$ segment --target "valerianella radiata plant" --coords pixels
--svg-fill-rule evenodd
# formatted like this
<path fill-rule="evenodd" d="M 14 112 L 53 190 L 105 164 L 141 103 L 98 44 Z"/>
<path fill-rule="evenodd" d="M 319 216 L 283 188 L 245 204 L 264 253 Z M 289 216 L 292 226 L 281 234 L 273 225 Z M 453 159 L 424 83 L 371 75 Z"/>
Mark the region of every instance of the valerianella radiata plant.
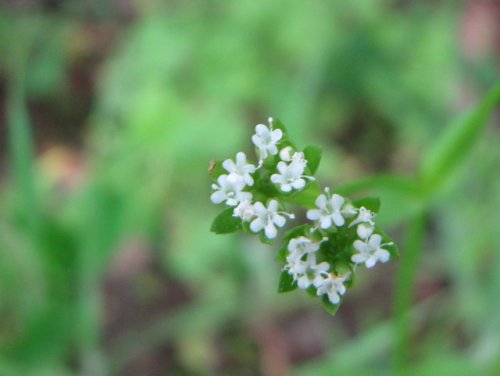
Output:
<path fill-rule="evenodd" d="M 301 151 L 292 143 L 282 122 L 268 118 L 268 125 L 258 124 L 252 139 L 259 160 L 253 164 L 243 152 L 238 152 L 234 159 L 212 162 L 208 171 L 214 180 L 210 198 L 213 203 L 228 206 L 213 221 L 211 231 L 221 235 L 241 230 L 248 234 L 259 235 L 262 242 L 268 244 L 277 239 L 282 243 L 276 259 L 283 265 L 278 292 L 287 292 L 299 288 L 320 298 L 325 308 L 331 313 L 335 313 L 346 293 L 346 289 L 352 286 L 357 265 L 372 268 L 378 263 L 385 263 L 397 255 L 397 248 L 388 236 L 379 229 L 374 220 L 380 205 L 379 199 L 368 197 L 352 201 L 334 192 L 329 188 L 321 189 L 314 176 L 321 158 L 321 149 L 310 145 Z M 292 208 L 302 213 L 301 205 L 305 210 L 307 223 L 298 223 Z M 289 228 L 283 236 L 278 236 L 281 228 Z"/>

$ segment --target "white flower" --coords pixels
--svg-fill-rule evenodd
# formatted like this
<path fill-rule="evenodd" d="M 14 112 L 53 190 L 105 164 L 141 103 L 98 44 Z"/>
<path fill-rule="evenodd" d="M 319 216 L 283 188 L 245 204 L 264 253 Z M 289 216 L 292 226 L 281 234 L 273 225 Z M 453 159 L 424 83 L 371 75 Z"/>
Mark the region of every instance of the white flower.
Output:
<path fill-rule="evenodd" d="M 250 221 L 256 215 L 255 212 L 254 206 L 252 205 L 251 201 L 247 200 L 242 200 L 234 210 L 233 212 L 233 216 L 241 218 L 244 221 Z"/>
<path fill-rule="evenodd" d="M 242 177 L 246 185 L 253 186 L 254 181 L 251 175 L 256 169 L 255 165 L 247 163 L 246 156 L 244 152 L 238 152 L 236 155 L 236 163 L 230 159 L 225 160 L 222 164 L 223 168 L 227 170 L 229 173 L 233 173 Z"/>
<path fill-rule="evenodd" d="M 330 274 L 328 274 L 321 284 L 317 287 L 317 295 L 321 296 L 327 293 L 329 301 L 333 304 L 338 304 L 340 301 L 340 296 L 346 292 L 346 289 L 344 285 L 345 277 L 338 276 L 334 276 Z"/>
<path fill-rule="evenodd" d="M 321 286 L 324 282 L 325 278 L 329 269 L 329 264 L 326 262 L 322 262 L 318 264 L 309 263 L 302 275 L 298 275 L 297 282 L 298 287 L 302 289 L 306 289 L 313 285 L 317 287 Z M 311 254 L 307 257 L 310 258 L 315 256 Z"/>
<path fill-rule="evenodd" d="M 270 119 L 270 128 L 269 128 L 263 124 L 258 124 L 255 129 L 255 133 L 252 137 L 252 141 L 257 148 L 261 159 L 265 159 L 269 155 L 276 155 L 278 152 L 277 144 L 282 137 L 284 133 L 279 129 L 273 130 L 271 124 L 273 119 Z"/>
<path fill-rule="evenodd" d="M 291 217 L 289 218 L 294 218 L 293 214 L 290 214 L 282 212 L 278 212 L 278 200 L 271 200 L 269 203 L 267 208 L 260 202 L 256 202 L 253 207 L 254 207 L 256 217 L 250 224 L 250 229 L 254 232 L 258 232 L 264 229 L 265 236 L 269 239 L 275 238 L 277 234 L 277 227 L 282 227 L 285 225 L 286 221 L 285 215 Z"/>
<path fill-rule="evenodd" d="M 227 175 L 220 175 L 217 180 L 217 184 L 212 184 L 212 189 L 216 190 L 212 194 L 210 198 L 213 203 L 218 204 L 224 201 L 227 205 L 232 206 L 236 206 L 240 202 L 245 200 L 250 201 L 252 197 L 251 193 L 247 192 L 242 192 L 245 186 L 243 178 L 238 175 L 234 174 Z"/>
<path fill-rule="evenodd" d="M 320 246 L 320 243 L 314 242 L 310 239 L 304 236 L 299 236 L 301 237 L 293 238 L 289 241 L 288 248 L 289 253 L 287 257 L 287 261 L 290 262 L 293 260 L 300 259 L 307 254 L 312 254 L 319 250 Z"/>
<path fill-rule="evenodd" d="M 353 244 L 354 248 L 359 252 L 354 254 L 351 258 L 352 262 L 359 264 L 365 263 L 366 268 L 371 268 L 378 262 L 384 263 L 388 261 L 390 257 L 390 253 L 385 249 L 381 248 L 387 245 L 391 245 L 392 243 L 381 244 L 382 238 L 379 234 L 375 234 L 364 240 L 356 240 Z"/>
<path fill-rule="evenodd" d="M 364 207 L 360 207 L 358 211 L 358 215 L 356 219 L 348 226 L 351 227 L 360 223 L 367 223 L 371 225 L 372 226 L 374 226 L 374 222 L 373 219 L 375 216 L 375 214 L 369 210 Z"/>
<path fill-rule="evenodd" d="M 294 282 L 297 282 L 299 288 L 306 289 L 312 285 L 319 286 L 322 282 L 329 269 L 329 265 L 326 261 L 316 265 L 316 258 L 314 253 L 308 253 L 306 260 L 304 260 L 297 258 L 288 259 L 288 262 L 284 269 L 293 277 Z"/>
<path fill-rule="evenodd" d="M 277 165 L 279 173 L 271 175 L 271 181 L 276 184 L 280 184 L 280 189 L 284 192 L 289 192 L 293 189 L 299 190 L 305 187 L 306 182 L 305 182 L 304 178 L 314 180 L 314 177 L 305 176 L 303 175 L 305 167 L 307 163 L 302 152 L 296 152 L 290 159 L 290 163 L 288 164 L 281 160 Z"/>
<path fill-rule="evenodd" d="M 311 209 L 307 211 L 307 218 L 319 222 L 321 228 L 326 229 L 330 227 L 333 223 L 337 226 L 344 226 L 345 220 L 342 214 L 342 210 L 345 200 L 341 195 L 333 194 L 330 198 L 328 189 L 325 189 L 325 194 L 319 195 L 315 202 L 318 209 Z"/>

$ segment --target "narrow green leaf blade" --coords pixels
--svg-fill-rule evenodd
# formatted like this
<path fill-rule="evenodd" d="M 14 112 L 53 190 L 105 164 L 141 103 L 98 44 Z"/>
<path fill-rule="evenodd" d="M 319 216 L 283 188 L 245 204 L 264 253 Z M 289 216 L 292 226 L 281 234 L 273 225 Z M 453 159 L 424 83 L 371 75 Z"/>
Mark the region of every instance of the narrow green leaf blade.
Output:
<path fill-rule="evenodd" d="M 241 219 L 233 216 L 233 210 L 235 209 L 231 207 L 221 212 L 214 220 L 211 226 L 210 230 L 217 234 L 226 234 L 234 232 L 240 230 L 242 227 Z"/>
<path fill-rule="evenodd" d="M 427 153 L 422 163 L 421 170 L 421 174 L 426 195 L 431 195 L 440 188 L 471 152 L 487 122 L 488 119 L 493 110 L 500 102 L 500 83 L 497 83 L 481 103 L 468 114 L 450 127 L 444 135 L 440 137 Z"/>

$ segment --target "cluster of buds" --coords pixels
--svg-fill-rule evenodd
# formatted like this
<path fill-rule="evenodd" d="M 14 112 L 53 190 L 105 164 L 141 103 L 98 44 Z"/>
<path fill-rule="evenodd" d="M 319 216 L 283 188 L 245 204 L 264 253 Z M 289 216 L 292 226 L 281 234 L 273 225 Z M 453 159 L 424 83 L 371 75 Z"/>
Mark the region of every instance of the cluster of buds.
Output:
<path fill-rule="evenodd" d="M 374 219 L 379 207 L 378 199 L 368 198 L 352 201 L 326 188 L 322 191 L 313 176 L 319 164 L 321 153 L 319 148 L 310 145 L 300 152 L 289 139 L 287 131 L 281 123 L 269 117 L 268 125 L 258 124 L 252 139 L 259 161 L 255 164 L 249 163 L 244 152 L 237 152 L 235 160 L 229 159 L 213 164 L 210 172 L 216 180 L 212 185 L 211 201 L 215 204 L 224 204 L 228 207 L 213 221 L 212 232 L 227 233 L 239 230 L 252 234 L 259 234 L 262 241 L 268 243 L 277 237 L 280 229 L 297 217 L 286 209 L 287 204 L 302 205 L 307 209 L 306 216 L 309 222 L 299 224 L 289 230 L 285 235 L 277 259 L 284 264 L 278 291 L 285 292 L 298 288 L 306 290 L 313 295 L 321 297 L 326 308 L 331 312 L 335 312 L 346 291 L 352 284 L 356 266 L 363 265 L 370 269 L 378 263 L 384 263 L 397 254 L 396 246 L 375 224 Z"/>

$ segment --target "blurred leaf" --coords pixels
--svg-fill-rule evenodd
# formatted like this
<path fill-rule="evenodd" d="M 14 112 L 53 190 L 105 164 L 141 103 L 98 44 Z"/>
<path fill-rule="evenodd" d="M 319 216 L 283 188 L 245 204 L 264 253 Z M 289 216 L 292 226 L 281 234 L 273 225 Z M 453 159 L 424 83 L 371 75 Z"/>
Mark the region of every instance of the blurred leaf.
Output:
<path fill-rule="evenodd" d="M 463 163 L 464 159 L 468 156 L 476 143 L 482 131 L 486 125 L 489 116 L 493 110 L 500 102 L 500 83 L 498 83 L 491 90 L 481 103 L 474 108 L 470 113 L 449 127 L 445 134 L 441 135 L 425 156 L 422 162 L 421 172 L 423 188 L 427 195 L 431 195 L 437 191 Z"/>
<path fill-rule="evenodd" d="M 321 160 L 322 150 L 320 147 L 312 145 L 305 147 L 304 152 L 305 159 L 308 161 L 307 166 L 309 169 L 311 174 L 314 175 L 316 171 L 319 166 Z"/>
<path fill-rule="evenodd" d="M 225 234 L 234 232 L 240 230 L 242 227 L 241 219 L 233 216 L 234 208 L 231 207 L 226 209 L 217 216 L 214 220 L 211 226 L 210 230 L 217 234 Z"/>
<path fill-rule="evenodd" d="M 366 197 L 354 201 L 353 204 L 356 208 L 359 208 L 364 207 L 369 210 L 375 213 L 378 213 L 381 203 L 380 204 L 380 199 L 377 197 Z"/>

